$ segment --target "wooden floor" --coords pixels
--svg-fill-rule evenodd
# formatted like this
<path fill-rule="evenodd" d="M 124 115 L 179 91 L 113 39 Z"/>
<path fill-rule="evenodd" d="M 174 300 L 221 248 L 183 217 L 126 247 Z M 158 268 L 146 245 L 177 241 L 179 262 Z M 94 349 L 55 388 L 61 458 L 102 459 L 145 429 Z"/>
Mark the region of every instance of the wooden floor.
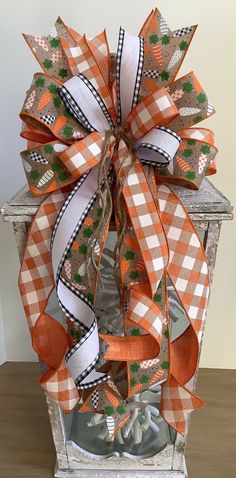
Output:
<path fill-rule="evenodd" d="M 52 478 L 55 459 L 55 455 L 52 440 L 44 397 L 43 393 L 37 385 L 38 365 L 30 363 L 6 363 L 0 367 L 0 478 Z M 189 440 L 187 450 L 187 463 L 189 478 L 236 478 L 236 371 L 201 369 L 199 375 L 197 392 L 208 402 L 208 406 L 194 413 L 192 417 Z"/>

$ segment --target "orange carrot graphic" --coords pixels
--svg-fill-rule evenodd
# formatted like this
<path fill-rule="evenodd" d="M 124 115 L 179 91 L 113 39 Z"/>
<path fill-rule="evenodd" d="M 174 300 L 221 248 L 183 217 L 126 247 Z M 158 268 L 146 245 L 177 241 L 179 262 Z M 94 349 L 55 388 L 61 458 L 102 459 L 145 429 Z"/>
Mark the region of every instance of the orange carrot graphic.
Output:
<path fill-rule="evenodd" d="M 153 48 L 153 52 L 155 59 L 156 57 L 157 63 L 161 65 L 163 60 L 162 55 L 162 51 L 160 45 L 154 45 Z"/>
<path fill-rule="evenodd" d="M 177 157 L 176 160 L 180 167 L 184 172 L 186 172 L 190 170 L 190 167 L 188 163 L 183 159 L 179 157 Z"/>
<path fill-rule="evenodd" d="M 107 397 L 114 407 L 117 407 L 119 405 L 119 401 L 110 391 L 106 390 L 105 389 L 105 393 Z"/>
<path fill-rule="evenodd" d="M 164 373 L 164 371 L 162 370 L 158 370 L 154 375 L 151 380 L 150 383 L 151 384 L 155 383 L 156 381 L 162 377 L 163 377 Z"/>
<path fill-rule="evenodd" d="M 52 95 L 49 91 L 45 91 L 42 96 L 38 105 L 38 108 L 37 108 L 39 111 L 43 109 L 51 100 L 52 99 Z"/>
<path fill-rule="evenodd" d="M 133 388 L 132 386 L 131 393 L 134 394 L 139 393 L 142 389 L 142 384 L 139 384 L 135 385 Z"/>
<path fill-rule="evenodd" d="M 128 270 L 129 268 L 129 262 L 126 260 L 121 260 L 120 265 L 120 267 L 122 278 Z"/>

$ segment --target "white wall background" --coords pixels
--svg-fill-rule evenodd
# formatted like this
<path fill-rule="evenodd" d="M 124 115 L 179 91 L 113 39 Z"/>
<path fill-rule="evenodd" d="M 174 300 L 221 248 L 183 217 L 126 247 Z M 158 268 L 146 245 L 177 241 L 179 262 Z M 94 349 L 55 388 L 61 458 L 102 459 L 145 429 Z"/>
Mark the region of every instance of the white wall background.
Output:
<path fill-rule="evenodd" d="M 151 9 L 157 5 L 173 29 L 197 23 L 199 27 L 181 71 L 182 75 L 193 69 L 215 105 L 218 114 L 207 121 L 207 127 L 215 130 L 217 143 L 220 150 L 218 158 L 218 175 L 212 180 L 234 203 L 236 198 L 235 135 L 235 77 L 236 73 L 235 60 L 235 28 L 236 4 L 235 0 L 226 0 L 219 2 L 212 0 L 158 0 L 98 0 L 94 1 L 74 0 L 1 0 L 1 56 L 0 97 L 1 113 L 0 117 L 1 153 L 0 205 L 26 183 L 18 152 L 24 147 L 24 142 L 19 138 L 20 126 L 19 113 L 34 72 L 40 70 L 37 63 L 21 36 L 21 32 L 33 34 L 47 34 L 57 16 L 61 15 L 65 22 L 81 32 L 85 32 L 90 36 L 100 31 L 106 26 L 112 52 L 116 50 L 118 27 L 123 26 L 134 34 L 138 32 L 141 25 Z M 214 285 L 209 309 L 205 340 L 201 362 L 203 367 L 236 368 L 235 339 L 236 327 L 234 298 L 235 294 L 235 231 L 235 223 L 224 223 L 218 255 Z M 17 287 L 17 280 L 19 265 L 11 225 L 0 223 L 1 236 L 0 259 L 0 361 L 9 360 L 14 361 L 37 360 L 31 348 L 30 340 Z"/>

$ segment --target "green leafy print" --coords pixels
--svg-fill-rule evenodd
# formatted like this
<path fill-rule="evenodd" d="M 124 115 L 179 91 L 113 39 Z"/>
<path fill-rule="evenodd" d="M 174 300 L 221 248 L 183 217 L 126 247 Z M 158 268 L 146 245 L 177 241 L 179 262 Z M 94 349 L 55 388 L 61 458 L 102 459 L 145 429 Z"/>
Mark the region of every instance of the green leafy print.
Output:
<path fill-rule="evenodd" d="M 142 375 L 141 380 L 140 380 L 142 384 L 144 384 L 148 382 L 149 381 L 149 377 L 146 375 Z"/>
<path fill-rule="evenodd" d="M 161 365 L 161 367 L 164 371 L 165 370 L 169 369 L 169 362 L 167 361 L 163 361 Z"/>
<path fill-rule="evenodd" d="M 53 153 L 54 150 L 53 149 L 52 145 L 46 144 L 48 145 L 45 145 L 43 149 L 46 154 L 49 154 Z"/>
<path fill-rule="evenodd" d="M 76 330 L 72 329 L 70 331 L 71 338 L 72 337 L 75 339 L 79 340 L 81 336 L 80 332 Z"/>
<path fill-rule="evenodd" d="M 210 146 L 206 144 L 204 144 L 203 146 L 202 144 L 201 151 L 202 153 L 206 154 L 210 153 Z"/>
<path fill-rule="evenodd" d="M 161 39 L 162 45 L 168 45 L 170 42 L 170 37 L 168 35 L 164 35 Z"/>
<path fill-rule="evenodd" d="M 92 303 L 93 303 L 94 298 L 92 293 L 90 291 L 87 295 L 87 299 Z"/>
<path fill-rule="evenodd" d="M 104 411 L 106 415 L 110 416 L 114 414 L 114 408 L 110 406 L 106 406 Z"/>
<path fill-rule="evenodd" d="M 67 125 L 66 125 L 63 130 L 63 134 L 67 137 L 71 137 L 73 133 L 73 131 L 71 127 Z"/>
<path fill-rule="evenodd" d="M 192 91 L 193 90 L 193 86 L 191 82 L 185 82 L 183 85 L 183 91 L 188 92 L 188 93 Z"/>
<path fill-rule="evenodd" d="M 196 176 L 195 172 L 191 171 L 190 171 L 186 173 L 185 177 L 190 180 L 194 180 L 196 177 Z"/>
<path fill-rule="evenodd" d="M 155 302 L 161 302 L 162 298 L 161 294 L 155 293 L 154 297 L 153 298 Z"/>
<path fill-rule="evenodd" d="M 61 78 L 66 78 L 68 75 L 68 70 L 67 70 L 63 68 L 61 69 L 60 69 L 58 73 Z"/>
<path fill-rule="evenodd" d="M 152 44 L 157 44 L 158 40 L 159 42 L 159 36 L 158 38 L 157 34 L 153 33 L 155 34 L 152 34 L 149 38 L 149 43 Z"/>
<path fill-rule="evenodd" d="M 38 179 L 40 175 L 37 170 L 32 170 L 30 174 L 30 178 L 34 181 Z"/>
<path fill-rule="evenodd" d="M 78 283 L 81 283 L 82 282 L 82 278 L 79 274 L 75 274 L 74 276 L 74 280 Z"/>
<path fill-rule="evenodd" d="M 51 83 L 51 84 L 47 86 L 49 87 L 47 87 L 49 91 L 53 94 L 57 94 L 57 86 L 55 84 Z"/>
<path fill-rule="evenodd" d="M 135 328 L 131 330 L 131 335 L 134 336 L 141 335 L 140 329 L 136 328 Z"/>
<path fill-rule="evenodd" d="M 200 104 L 205 103 L 206 101 L 206 97 L 205 93 L 201 93 L 197 96 L 199 103 Z"/>
<path fill-rule="evenodd" d="M 84 237 L 89 238 L 92 234 L 92 230 L 89 228 L 85 228 L 87 229 L 84 229 L 83 233 Z"/>
<path fill-rule="evenodd" d="M 69 174 L 65 171 L 61 171 L 58 176 L 59 180 L 63 182 L 64 181 L 68 179 L 69 178 Z"/>
<path fill-rule="evenodd" d="M 188 139 L 187 142 L 187 144 L 192 146 L 195 145 L 196 145 L 196 140 L 192 139 Z"/>
<path fill-rule="evenodd" d="M 181 51 L 185 51 L 188 47 L 188 43 L 185 41 L 181 41 L 179 45 L 179 47 Z"/>
<path fill-rule="evenodd" d="M 203 118 L 201 117 L 203 116 L 197 115 L 193 120 L 194 123 L 198 123 L 198 122 L 202 121 Z"/>
<path fill-rule="evenodd" d="M 131 388 L 135 386 L 136 384 L 136 380 L 133 378 L 131 378 L 130 382 L 130 386 Z"/>
<path fill-rule="evenodd" d="M 167 328 L 164 332 L 164 334 L 163 334 L 166 339 L 170 338 L 169 337 L 169 332 Z"/>
<path fill-rule="evenodd" d="M 130 275 L 131 280 L 136 280 L 138 277 L 138 272 L 136 271 L 131 271 L 129 277 Z"/>
<path fill-rule="evenodd" d="M 192 149 L 188 148 L 190 149 L 185 149 L 182 154 L 183 154 L 184 157 L 187 158 L 191 157 L 193 153 Z"/>
<path fill-rule="evenodd" d="M 138 372 L 139 368 L 139 364 L 137 363 L 134 363 L 130 364 L 130 370 L 133 372 Z"/>
<path fill-rule="evenodd" d="M 120 404 L 116 409 L 119 414 L 121 415 L 125 413 L 125 409 L 123 405 Z"/>
<path fill-rule="evenodd" d="M 54 172 L 58 172 L 61 168 L 62 170 L 62 164 L 59 163 L 59 162 L 56 162 L 52 163 L 51 167 Z"/>
<path fill-rule="evenodd" d="M 61 104 L 61 101 L 59 97 L 57 95 L 53 100 L 54 106 L 57 108 L 59 108 Z"/>
<path fill-rule="evenodd" d="M 52 48 L 56 48 L 58 47 L 60 43 L 58 39 L 56 38 L 52 38 L 54 39 L 50 40 L 50 42 L 49 42 Z"/>
<path fill-rule="evenodd" d="M 135 254 L 132 250 L 128 250 L 124 255 L 124 256 L 127 260 L 131 260 L 134 259 L 135 255 Z"/>
<path fill-rule="evenodd" d="M 82 244 L 79 248 L 79 253 L 85 255 L 87 252 L 87 246 L 84 244 Z"/>
<path fill-rule="evenodd" d="M 97 215 L 97 216 L 101 217 L 103 212 L 103 210 L 100 206 L 100 208 L 98 208 L 96 213 Z"/>
<path fill-rule="evenodd" d="M 35 81 L 35 85 L 38 87 L 43 87 L 45 83 L 45 79 L 40 77 Z"/>
<path fill-rule="evenodd" d="M 164 70 L 161 74 L 160 72 L 160 76 L 162 80 L 162 81 L 166 81 L 168 80 L 170 75 L 169 72 L 165 71 Z"/>
<path fill-rule="evenodd" d="M 96 220 L 95 222 L 94 220 L 93 227 L 95 230 L 97 228 L 99 224 L 99 220 Z"/>
<path fill-rule="evenodd" d="M 51 67 L 52 69 L 53 63 L 51 60 L 47 59 L 43 62 L 43 64 L 45 68 L 45 69 L 49 70 Z"/>

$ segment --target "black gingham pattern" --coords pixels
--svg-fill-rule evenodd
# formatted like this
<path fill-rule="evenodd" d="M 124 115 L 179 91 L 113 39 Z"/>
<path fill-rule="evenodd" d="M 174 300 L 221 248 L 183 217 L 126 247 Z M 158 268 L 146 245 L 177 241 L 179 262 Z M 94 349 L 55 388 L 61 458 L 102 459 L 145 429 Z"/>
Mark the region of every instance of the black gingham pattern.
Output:
<path fill-rule="evenodd" d="M 95 131 L 95 130 L 86 117 L 72 96 L 64 85 L 58 88 L 58 92 L 64 104 L 73 117 L 79 121 L 85 128 L 91 132 Z"/>
<path fill-rule="evenodd" d="M 162 130 L 166 132 L 171 135 L 177 139 L 180 144 L 181 141 L 181 137 L 174 131 L 170 129 L 163 126 L 160 126 L 156 129 Z"/>
<path fill-rule="evenodd" d="M 47 160 L 41 155 L 38 152 L 32 151 L 31 150 L 30 155 L 31 160 L 32 160 L 38 163 L 45 164 L 45 165 L 49 164 L 49 161 Z"/>
<path fill-rule="evenodd" d="M 124 311 L 127 312 L 128 312 L 129 308 L 129 301 L 125 301 L 124 306 Z"/>
<path fill-rule="evenodd" d="M 93 406 L 94 409 L 96 410 L 98 408 L 99 398 L 99 391 L 97 390 L 96 389 L 92 395 L 91 399 Z"/>
<path fill-rule="evenodd" d="M 67 208 L 74 195 L 78 189 L 83 183 L 87 176 L 88 176 L 89 172 L 87 172 L 81 177 L 64 203 L 57 216 L 52 235 L 51 240 L 50 248 L 52 249 L 53 244 L 56 232 L 62 216 Z"/>
<path fill-rule="evenodd" d="M 184 27 L 186 28 L 182 28 L 175 31 L 173 37 L 180 37 L 185 35 L 191 33 L 192 29 L 191 27 Z"/>
<path fill-rule="evenodd" d="M 156 161 L 152 160 L 148 160 L 140 158 L 141 162 L 146 165 L 150 165 L 156 167 L 156 169 L 160 170 L 166 168 L 170 163 L 171 162 L 167 163 L 157 163 Z"/>
<path fill-rule="evenodd" d="M 154 70 L 143 70 L 143 76 L 150 78 L 156 79 L 157 78 L 160 76 L 159 72 Z"/>
<path fill-rule="evenodd" d="M 82 300 L 94 311 L 94 307 L 93 305 L 86 296 L 85 296 L 76 288 L 68 282 L 66 280 L 64 277 L 60 277 L 61 282 L 72 292 L 76 295 Z M 75 319 L 76 321 L 78 320 L 76 319 Z"/>
<path fill-rule="evenodd" d="M 79 389 L 82 387 L 83 389 L 83 384 L 81 387 L 81 382 L 88 376 L 89 376 L 91 372 L 95 369 L 95 367 L 98 362 L 99 358 L 99 353 L 92 362 L 87 368 L 87 369 L 82 372 L 74 381 L 77 388 Z M 93 386 L 92 384 L 91 386 Z"/>
<path fill-rule="evenodd" d="M 68 361 L 73 354 L 77 351 L 90 336 L 94 330 L 96 326 L 96 320 L 95 317 L 91 327 L 90 328 L 86 333 L 79 341 L 79 342 L 74 345 L 67 353 L 65 356 L 65 360 Z M 98 360 L 97 356 L 96 358 L 96 362 Z M 84 371 L 83 373 L 80 375 L 83 375 Z"/>
<path fill-rule="evenodd" d="M 63 266 L 69 252 L 76 236 L 89 211 L 91 208 L 97 196 L 97 191 L 96 191 L 91 198 L 83 212 L 76 226 L 75 230 L 74 230 L 63 254 L 59 265 L 58 267 L 56 279 L 56 285 L 58 284 Z M 83 299 L 82 300 L 86 299 L 85 302 L 92 308 L 94 307 L 93 306 L 89 300 L 82 294 L 79 297 Z M 109 169 L 108 174 L 108 180 L 111 185 L 112 179 L 113 179 L 111 174 L 112 170 L 112 165 Z M 78 190 L 81 185 L 80 180 L 79 183 L 74 189 Z M 66 202 L 69 200 L 68 204 L 73 196 L 70 195 Z M 73 288 L 73 292 L 78 292 L 77 289 Z M 103 180 L 101 186 L 102 187 L 104 183 L 104 181 Z M 74 195 L 76 191 L 72 191 L 73 195 Z M 65 212 L 66 207 L 63 211 Z M 62 214 L 59 216 L 62 217 Z"/>
<path fill-rule="evenodd" d="M 81 332 L 84 331 L 86 332 L 90 329 L 86 326 L 77 318 L 70 312 L 60 300 L 57 294 L 57 299 L 60 306 L 62 310 L 65 314 L 71 321 L 76 323 L 77 325 L 78 323 L 81 328 Z M 67 286 L 63 279 L 61 280 L 64 284 L 65 285 Z"/>
<path fill-rule="evenodd" d="M 104 377 L 102 377 L 92 382 L 88 382 L 84 385 L 82 385 L 80 384 L 78 388 L 81 389 L 86 389 L 94 387 L 95 385 L 99 385 L 99 384 L 109 380 L 110 378 L 111 380 L 111 376 L 109 375 L 104 375 Z"/>
<path fill-rule="evenodd" d="M 56 117 L 52 115 L 41 115 L 40 117 L 43 122 L 49 125 L 50 125 L 55 122 Z"/>
<path fill-rule="evenodd" d="M 165 151 L 163 149 L 156 146 L 150 143 L 140 143 L 137 150 L 138 154 L 140 148 L 147 148 L 147 149 L 155 151 L 162 155 L 165 160 L 166 160 L 165 164 L 167 165 L 169 164 L 171 160 L 171 156 Z M 147 164 L 147 162 L 150 164 L 159 165 L 157 164 L 162 164 L 164 163 L 160 163 L 154 160 L 150 160 L 146 161 L 145 159 L 140 158 L 142 162 Z"/>
<path fill-rule="evenodd" d="M 116 63 L 116 73 L 117 93 L 117 124 L 120 125 L 121 123 L 121 117 L 122 113 L 121 108 L 120 87 L 120 74 L 121 60 L 123 48 L 125 31 L 121 26 L 120 28 L 118 42 L 117 52 Z"/>
<path fill-rule="evenodd" d="M 144 39 L 140 37 L 139 40 L 140 43 L 139 48 L 139 59 L 136 77 L 134 92 L 133 96 L 132 107 L 133 108 L 135 107 L 138 101 L 139 94 L 141 81 L 143 69 L 144 59 Z"/>
<path fill-rule="evenodd" d="M 70 251 L 72 244 L 86 216 L 97 196 L 97 190 L 91 198 L 79 220 L 67 245 L 60 262 L 57 273 L 56 282 L 57 287 L 59 280 L 73 293 L 78 296 L 83 301 L 91 308 L 94 314 L 94 319 L 91 327 L 89 328 L 79 321 L 62 303 L 57 293 L 58 302 L 61 308 L 67 317 L 79 324 L 81 327 L 81 332 L 84 334 L 76 345 L 69 350 L 65 357 L 66 362 L 68 362 L 72 356 L 88 338 L 93 332 L 97 324 L 95 313 L 93 304 L 76 288 L 65 280 L 61 275 L 61 271 L 69 251 Z M 75 383 L 78 389 L 82 389 L 94 387 L 96 384 L 101 383 L 109 379 L 111 377 L 105 374 L 94 382 L 90 382 L 85 385 L 80 384 L 91 372 L 95 367 L 99 359 L 99 353 L 87 368 L 76 378 Z M 59 215 L 59 222 L 67 207 L 75 193 L 79 188 L 89 173 L 86 173 L 77 184 L 65 202 L 59 214 Z M 110 183 L 112 180 L 112 171 L 113 167 L 111 166 L 108 171 L 108 179 Z M 58 221 L 57 228 L 59 223 Z"/>
<path fill-rule="evenodd" d="M 77 77 L 79 77 L 81 79 L 91 92 L 95 98 L 101 109 L 109 124 L 112 130 L 114 128 L 114 124 L 105 104 L 102 98 L 96 90 L 90 81 L 82 74 L 78 74 Z"/>
<path fill-rule="evenodd" d="M 101 383 L 110 379 L 110 375 L 105 375 L 96 380 L 92 381 L 94 382 L 89 382 L 81 386 L 81 382 L 94 370 L 97 363 L 98 363 L 100 354 L 98 353 L 94 359 L 91 363 L 74 381 L 77 388 L 80 389 L 90 388 L 99 383 Z M 86 342 L 88 338 L 93 332 L 95 328 L 96 324 L 96 317 L 90 329 L 78 343 L 68 351 L 65 357 L 66 362 L 70 362 L 69 361 L 72 356 L 82 345 L 82 344 Z"/>

